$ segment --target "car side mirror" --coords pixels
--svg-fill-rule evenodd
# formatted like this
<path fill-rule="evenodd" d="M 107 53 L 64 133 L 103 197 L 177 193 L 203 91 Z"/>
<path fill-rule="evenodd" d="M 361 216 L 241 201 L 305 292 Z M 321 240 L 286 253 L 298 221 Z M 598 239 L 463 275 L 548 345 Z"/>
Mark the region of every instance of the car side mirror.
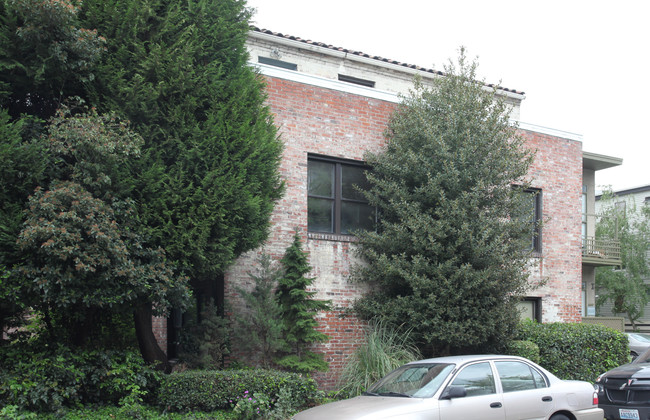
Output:
<path fill-rule="evenodd" d="M 461 398 L 466 397 L 467 393 L 465 387 L 461 386 L 449 386 L 442 394 L 440 398 L 441 399 L 448 399 Z"/>

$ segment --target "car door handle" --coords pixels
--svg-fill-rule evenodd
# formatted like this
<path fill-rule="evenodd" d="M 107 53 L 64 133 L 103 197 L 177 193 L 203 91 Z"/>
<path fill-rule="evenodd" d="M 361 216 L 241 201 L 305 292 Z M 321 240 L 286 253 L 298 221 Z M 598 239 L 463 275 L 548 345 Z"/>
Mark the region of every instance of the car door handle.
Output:
<path fill-rule="evenodd" d="M 500 402 L 494 402 L 490 404 L 490 407 L 493 408 L 500 408 L 502 407 L 502 403 Z"/>
<path fill-rule="evenodd" d="M 545 396 L 541 398 L 543 402 L 548 402 L 552 401 L 552 397 L 550 396 Z"/>

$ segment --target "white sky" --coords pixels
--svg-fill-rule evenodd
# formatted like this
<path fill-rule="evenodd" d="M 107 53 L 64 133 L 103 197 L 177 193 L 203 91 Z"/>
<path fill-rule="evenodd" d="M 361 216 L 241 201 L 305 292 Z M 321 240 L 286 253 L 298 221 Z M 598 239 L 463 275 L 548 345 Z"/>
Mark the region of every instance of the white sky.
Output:
<path fill-rule="evenodd" d="M 610 185 L 616 190 L 650 184 L 650 175 L 646 169 L 650 148 L 650 136 L 646 126 L 650 105 L 650 1 L 646 0 L 544 0 L 392 0 L 248 0 L 248 6 L 257 9 L 252 23 L 261 28 L 438 70 L 450 59 L 457 58 L 459 46 L 465 46 L 469 57 L 478 57 L 480 75 L 486 82 L 525 92 L 520 121 L 583 135 L 583 150 L 624 159 L 624 165 L 596 172 L 596 185 Z"/>

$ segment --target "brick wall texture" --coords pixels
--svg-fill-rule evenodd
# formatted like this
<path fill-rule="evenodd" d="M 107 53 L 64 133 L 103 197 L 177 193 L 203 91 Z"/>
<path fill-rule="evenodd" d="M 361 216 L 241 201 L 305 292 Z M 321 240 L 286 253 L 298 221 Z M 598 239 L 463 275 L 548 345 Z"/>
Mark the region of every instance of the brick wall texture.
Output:
<path fill-rule="evenodd" d="M 354 298 L 363 293 L 362 285 L 349 283 L 347 279 L 352 258 L 351 251 L 354 243 L 341 236 L 307 234 L 307 153 L 362 161 L 365 151 L 378 151 L 384 143 L 383 133 L 395 104 L 346 93 L 275 78 L 267 78 L 268 101 L 285 146 L 281 172 L 286 184 L 286 195 L 277 203 L 273 216 L 270 236 L 264 247 L 242 256 L 225 275 L 226 302 L 238 302 L 234 286 L 251 287 L 249 272 L 255 269 L 257 256 L 263 251 L 278 261 L 290 244 L 296 228 L 302 235 L 314 278 L 313 290 L 317 292 L 316 298 L 332 300 L 335 310 L 318 315 L 320 329 L 330 337 L 329 341 L 315 347 L 315 351 L 324 352 L 330 365 L 329 372 L 317 375 L 317 379 L 324 389 L 333 388 L 346 358 L 362 338 L 362 323 L 353 317 L 344 317 L 344 310 Z M 542 236 L 542 254 L 531 262 L 530 283 L 538 287 L 528 295 L 542 298 L 543 321 L 579 321 L 581 302 L 581 260 L 580 256 L 582 155 L 580 142 L 523 130 L 528 146 L 538 151 L 531 173 L 535 187 L 542 189 L 544 226 Z"/>

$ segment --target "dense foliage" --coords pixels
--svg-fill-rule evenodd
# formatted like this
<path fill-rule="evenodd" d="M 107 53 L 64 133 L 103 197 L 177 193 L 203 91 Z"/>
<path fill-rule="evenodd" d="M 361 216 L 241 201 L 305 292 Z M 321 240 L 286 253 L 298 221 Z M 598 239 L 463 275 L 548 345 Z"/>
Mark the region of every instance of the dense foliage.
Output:
<path fill-rule="evenodd" d="M 395 327 L 408 320 L 413 336 L 425 356 L 454 353 L 496 350 L 507 342 L 518 320 L 517 299 L 524 294 L 527 283 L 532 220 L 522 215 L 531 199 L 521 192 L 528 188 L 526 177 L 533 157 L 509 119 L 509 107 L 494 89 L 488 89 L 476 79 L 476 63 L 467 63 L 462 50 L 458 65 L 450 64 L 446 67 L 447 76 L 436 79 L 430 88 L 417 83 L 409 96 L 405 97 L 393 116 L 386 133 L 387 145 L 379 154 L 368 154 L 370 190 L 365 194 L 371 205 L 376 206 L 380 215 L 377 231 L 360 232 L 358 254 L 362 261 L 353 272 L 353 278 L 368 284 L 371 292 L 357 302 L 356 309 L 363 318 L 382 317 Z"/>
<path fill-rule="evenodd" d="M 267 370 L 255 369 L 251 370 L 201 371 L 190 371 L 174 373 L 163 378 L 158 396 L 159 404 L 171 411 L 210 411 L 220 408 L 232 408 L 242 397 L 257 394 L 263 394 L 273 400 L 277 401 L 283 389 L 289 392 L 293 400 L 294 407 L 299 407 L 311 404 L 319 395 L 315 381 L 309 377 L 298 374 Z"/>
<path fill-rule="evenodd" d="M 56 177 L 46 189 L 38 187 L 28 201 L 29 208 L 17 242 L 22 252 L 29 256 L 14 272 L 25 280 L 21 286 L 32 299 L 32 307 L 44 313 L 51 339 L 80 346 L 110 318 L 112 313 L 121 313 L 150 302 L 156 302 L 156 308 L 163 313 L 172 305 L 182 306 L 187 294 L 184 279 L 177 277 L 165 262 L 164 252 L 159 249 L 148 249 L 138 234 L 133 201 L 129 198 L 128 161 L 138 156 L 141 137 L 131 131 L 126 123 L 110 115 L 98 115 L 92 111 L 72 116 L 65 108 L 49 121 L 46 146 L 56 166 Z"/>
<path fill-rule="evenodd" d="M 327 341 L 329 337 L 325 334 L 317 330 L 318 323 L 315 318 L 318 311 L 324 311 L 330 309 L 330 302 L 314 299 L 316 292 L 306 290 L 315 280 L 304 276 L 312 270 L 307 260 L 307 253 L 302 250 L 302 240 L 296 231 L 292 243 L 287 249 L 281 261 L 283 268 L 283 274 L 278 280 L 278 287 L 276 291 L 276 296 L 279 306 L 282 323 L 282 335 L 289 348 L 282 357 L 277 360 L 277 364 L 292 371 L 309 373 L 315 370 L 325 371 L 329 367 L 321 354 L 315 353 L 308 348 L 314 343 Z"/>
<path fill-rule="evenodd" d="M 243 0 L 171 2 L 152 0 L 13 0 L 0 2 L 0 186 L 0 323 L 4 326 L 28 307 L 42 313 L 52 339 L 78 345 L 105 343 L 107 334 L 121 335 L 106 323 L 116 312 L 135 319 L 135 331 L 145 360 L 168 366 L 151 330 L 151 314 L 165 314 L 173 306 L 181 310 L 191 282 L 210 282 L 243 252 L 255 248 L 267 237 L 270 213 L 283 188 L 278 169 L 282 147 L 265 101 L 262 78 L 247 63 L 248 55 L 244 45 L 249 29 L 250 11 Z M 62 107 L 71 97 L 94 108 L 84 111 Z"/>
<path fill-rule="evenodd" d="M 650 275 L 650 261 L 649 257 L 650 245 L 650 207 L 646 205 L 637 208 L 634 202 L 629 202 L 616 197 L 611 191 L 605 191 L 601 199 L 601 208 L 596 227 L 596 236 L 599 241 L 618 241 L 620 244 L 622 267 L 600 267 L 596 268 L 597 306 L 599 310 L 608 302 L 612 304 L 612 313 L 625 315 L 634 327 L 637 320 L 643 316 L 645 307 L 650 300 L 650 293 L 645 281 Z M 626 205 L 622 208 L 617 204 L 622 201 Z"/>
<path fill-rule="evenodd" d="M 540 350 L 538 345 L 531 341 L 525 340 L 513 340 L 509 345 L 507 349 L 507 354 L 512 355 L 520 356 L 528 359 L 534 362 L 539 364 L 540 360 Z"/>
<path fill-rule="evenodd" d="M 539 347 L 539 364 L 557 376 L 562 379 L 584 380 L 593 383 L 598 375 L 629 362 L 629 350 L 627 337 L 622 333 L 602 325 L 586 324 L 557 323 L 541 324 L 533 322 L 527 322 L 518 327 L 518 339 L 531 341 Z"/>
<path fill-rule="evenodd" d="M 0 348 L 0 408 L 7 406 L 15 406 L 24 409 L 42 412 L 54 411 L 83 404 L 100 403 L 122 404 L 131 398 L 141 402 L 151 397 L 158 385 L 159 375 L 146 366 L 138 353 L 132 350 L 112 351 L 81 351 L 61 345 L 49 346 L 43 343 L 36 349 L 32 346 L 6 346 Z"/>
<path fill-rule="evenodd" d="M 66 0 L 13 0 L 0 2 L 0 77 L 0 107 L 8 109 L 14 118 L 19 118 L 22 113 L 44 119 L 51 117 L 55 111 L 68 97 L 83 96 L 85 85 L 94 79 L 93 69 L 104 50 L 106 40 L 95 30 L 83 26 L 79 19 L 81 8 L 81 2 Z"/>

